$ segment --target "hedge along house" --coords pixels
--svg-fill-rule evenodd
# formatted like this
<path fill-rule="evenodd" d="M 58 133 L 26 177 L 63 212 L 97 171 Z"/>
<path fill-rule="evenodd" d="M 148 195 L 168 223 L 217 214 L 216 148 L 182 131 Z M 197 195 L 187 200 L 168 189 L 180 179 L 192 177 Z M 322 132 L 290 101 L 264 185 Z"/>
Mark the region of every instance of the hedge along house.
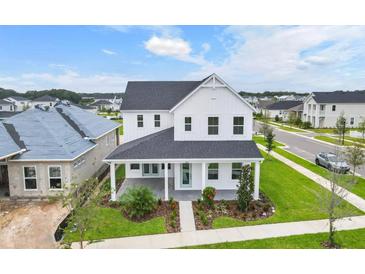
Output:
<path fill-rule="evenodd" d="M 188 195 L 192 190 L 199 194 L 207 186 L 213 186 L 219 191 L 229 191 L 235 194 L 242 164 L 255 163 L 255 185 L 254 198 L 258 199 L 259 193 L 260 163 L 263 159 L 256 145 L 252 140 L 253 114 L 254 108 L 218 76 L 214 74 L 200 81 L 154 81 L 128 82 L 125 95 L 121 108 L 124 126 L 124 143 L 106 157 L 105 162 L 110 163 L 112 200 L 117 200 L 115 185 L 115 165 L 120 164 L 126 164 L 126 178 L 118 194 L 123 193 L 127 187 L 142 184 L 153 188 L 164 199 L 169 199 L 169 192 L 175 197 L 179 192 L 181 199 L 189 199 Z"/>
<path fill-rule="evenodd" d="M 60 102 L 53 107 L 37 106 L 5 120 L 0 123 L 0 161 L 1 169 L 0 186 L 2 195 L 7 194 L 12 198 L 40 198 L 54 195 L 71 183 L 78 183 L 93 176 L 104 165 L 102 159 L 117 147 L 119 140 L 118 128 L 120 124 L 110 121 L 72 105 Z"/>

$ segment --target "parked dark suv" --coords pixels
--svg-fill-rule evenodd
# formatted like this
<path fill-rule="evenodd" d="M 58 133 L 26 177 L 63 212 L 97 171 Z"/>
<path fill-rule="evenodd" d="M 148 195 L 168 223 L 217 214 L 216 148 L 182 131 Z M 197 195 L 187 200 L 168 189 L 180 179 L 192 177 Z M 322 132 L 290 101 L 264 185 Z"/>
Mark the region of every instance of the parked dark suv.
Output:
<path fill-rule="evenodd" d="M 350 169 L 349 165 L 344 161 L 340 159 L 339 158 L 336 154 L 328 152 L 321 152 L 316 155 L 315 162 L 316 164 L 324 167 L 331 171 L 333 171 L 341 173 L 345 173 L 349 171 Z"/>

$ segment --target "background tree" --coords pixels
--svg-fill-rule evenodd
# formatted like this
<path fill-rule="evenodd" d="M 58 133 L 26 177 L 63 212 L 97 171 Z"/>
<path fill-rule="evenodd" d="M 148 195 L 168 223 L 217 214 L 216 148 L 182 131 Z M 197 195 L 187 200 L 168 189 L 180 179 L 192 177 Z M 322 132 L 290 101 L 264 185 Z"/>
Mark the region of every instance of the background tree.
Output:
<path fill-rule="evenodd" d="M 96 213 L 97 215 L 97 208 L 104 196 L 106 194 L 102 191 L 95 193 L 95 190 L 98 184 L 98 179 L 90 179 L 78 184 L 71 184 L 70 188 L 65 188 L 64 192 L 60 194 L 60 196 L 63 206 L 68 209 L 70 213 L 68 217 L 68 225 L 67 229 L 72 229 L 76 233 L 78 233 L 79 239 L 80 248 L 83 249 L 84 248 L 85 236 L 87 231 L 92 228 L 95 229 L 95 226 L 103 224 L 94 223 L 93 220 Z"/>
<path fill-rule="evenodd" d="M 268 159 L 270 157 L 270 153 L 275 147 L 274 142 L 275 134 L 273 134 L 273 130 L 271 130 L 273 129 L 269 130 L 266 136 L 265 141 L 266 139 L 266 145 Z"/>
<path fill-rule="evenodd" d="M 365 118 L 361 118 L 361 120 L 358 124 L 359 131 L 361 132 L 362 137 L 362 141 L 364 144 L 365 140 Z"/>
<path fill-rule="evenodd" d="M 351 146 L 347 148 L 345 153 L 347 162 L 353 167 L 352 176 L 352 182 L 355 183 L 355 176 L 356 168 L 364 164 L 365 162 L 365 153 L 361 146 L 360 145 L 355 143 L 354 146 Z"/>
<path fill-rule="evenodd" d="M 239 210 L 244 212 L 248 210 L 249 205 L 253 198 L 254 186 L 253 180 L 252 169 L 250 165 L 243 165 L 241 169 L 240 179 L 238 184 L 237 195 L 238 208 Z"/>
<path fill-rule="evenodd" d="M 344 145 L 345 137 L 345 135 L 348 129 L 347 128 L 347 122 L 345 117 L 343 111 L 338 118 L 337 117 L 335 133 L 338 134 L 339 138 L 339 143 L 342 145 Z"/>

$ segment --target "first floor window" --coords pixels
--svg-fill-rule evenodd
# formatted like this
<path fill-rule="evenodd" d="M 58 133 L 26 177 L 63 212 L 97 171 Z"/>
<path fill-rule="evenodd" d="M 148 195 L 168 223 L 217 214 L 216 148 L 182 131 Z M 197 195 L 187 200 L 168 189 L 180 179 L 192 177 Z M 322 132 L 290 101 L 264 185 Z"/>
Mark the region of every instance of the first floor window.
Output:
<path fill-rule="evenodd" d="M 332 105 L 332 111 L 336 111 L 336 105 Z"/>
<path fill-rule="evenodd" d="M 62 189 L 62 184 L 61 171 L 61 167 L 59 166 L 50 166 L 49 169 L 49 184 L 51 189 Z"/>
<path fill-rule="evenodd" d="M 240 163 L 232 163 L 232 178 L 233 180 L 240 179 L 241 172 L 241 168 L 242 164 Z"/>
<path fill-rule="evenodd" d="M 168 166 L 168 170 L 172 169 L 171 168 L 171 164 L 169 162 Z M 161 169 L 164 170 L 165 166 L 165 164 L 162 164 Z"/>
<path fill-rule="evenodd" d="M 242 135 L 244 132 L 244 117 L 240 116 L 238 117 L 233 117 L 233 134 L 236 135 Z"/>
<path fill-rule="evenodd" d="M 36 170 L 35 166 L 31 166 L 29 167 L 24 167 L 24 175 L 25 189 L 30 190 L 37 189 L 37 183 Z"/>
<path fill-rule="evenodd" d="M 208 117 L 208 135 L 218 135 L 219 119 L 219 117 Z"/>
<path fill-rule="evenodd" d="M 354 117 L 351 117 L 350 120 L 350 125 L 354 125 Z"/>
<path fill-rule="evenodd" d="M 130 169 L 133 170 L 139 170 L 140 169 L 140 165 L 137 163 L 134 163 L 130 164 Z"/>
<path fill-rule="evenodd" d="M 143 115 L 137 115 L 137 127 L 143 127 Z"/>
<path fill-rule="evenodd" d="M 192 118 L 190 117 L 185 117 L 185 131 L 191 131 L 192 125 Z"/>
<path fill-rule="evenodd" d="M 154 115 L 154 126 L 156 127 L 160 127 L 160 115 Z"/>
<path fill-rule="evenodd" d="M 217 163 L 210 163 L 208 166 L 208 180 L 218 180 L 218 176 L 219 164 Z"/>

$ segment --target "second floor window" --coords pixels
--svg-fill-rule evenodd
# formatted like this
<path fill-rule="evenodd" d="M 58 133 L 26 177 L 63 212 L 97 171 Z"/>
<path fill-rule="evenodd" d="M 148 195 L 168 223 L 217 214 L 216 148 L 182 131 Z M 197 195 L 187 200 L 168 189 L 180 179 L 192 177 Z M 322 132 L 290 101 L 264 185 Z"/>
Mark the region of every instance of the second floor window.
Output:
<path fill-rule="evenodd" d="M 208 117 L 208 135 L 218 135 L 219 129 L 218 131 L 219 125 L 219 117 Z"/>
<path fill-rule="evenodd" d="M 332 105 L 332 111 L 336 111 L 336 105 Z"/>
<path fill-rule="evenodd" d="M 313 109 L 315 112 L 316 108 L 316 105 L 313 105 Z"/>
<path fill-rule="evenodd" d="M 137 115 L 137 127 L 143 127 L 143 115 Z"/>
<path fill-rule="evenodd" d="M 154 126 L 156 127 L 160 127 L 160 115 L 154 115 Z"/>
<path fill-rule="evenodd" d="M 190 117 L 185 117 L 185 131 L 191 131 L 192 125 L 192 118 Z"/>
<path fill-rule="evenodd" d="M 236 135 L 242 135 L 244 132 L 244 117 L 240 116 L 236 117 L 233 117 L 233 134 Z"/>
<path fill-rule="evenodd" d="M 320 105 L 320 110 L 323 111 L 325 110 L 325 105 Z"/>

